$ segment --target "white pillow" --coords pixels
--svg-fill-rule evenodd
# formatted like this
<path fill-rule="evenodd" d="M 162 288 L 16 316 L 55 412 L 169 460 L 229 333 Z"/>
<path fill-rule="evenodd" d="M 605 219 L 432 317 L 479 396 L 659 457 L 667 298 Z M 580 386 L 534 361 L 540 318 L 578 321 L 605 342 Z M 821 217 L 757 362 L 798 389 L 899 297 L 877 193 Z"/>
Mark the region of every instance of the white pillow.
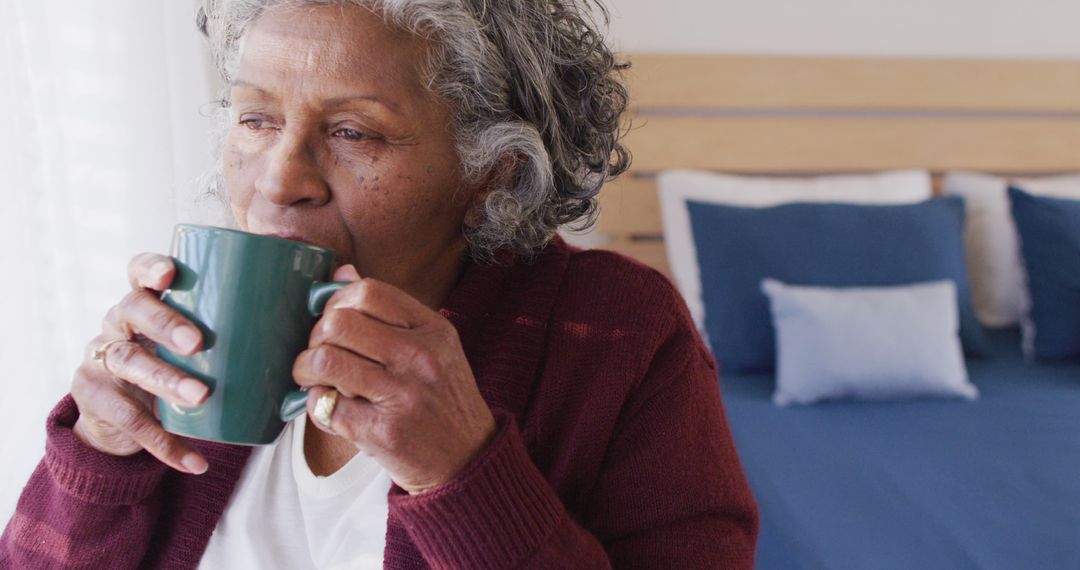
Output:
<path fill-rule="evenodd" d="M 744 207 L 767 207 L 794 202 L 831 202 L 869 204 L 902 204 L 919 202 L 930 198 L 933 192 L 930 174 L 924 170 L 907 170 L 861 175 L 841 175 L 804 178 L 782 177 L 751 177 L 682 170 L 660 172 L 658 180 L 664 235 L 668 260 L 674 280 L 688 305 L 691 314 L 699 330 L 704 334 L 704 310 L 696 252 L 686 205 L 687 200 Z"/>
<path fill-rule="evenodd" d="M 837 288 L 788 285 L 772 279 L 765 279 L 761 286 L 770 301 L 777 341 L 776 388 L 772 399 L 776 405 L 809 404 L 828 399 L 851 398 L 878 400 L 926 396 L 976 399 L 978 390 L 968 379 L 958 332 L 959 327 L 955 284 L 949 280 L 902 286 Z"/>
<path fill-rule="evenodd" d="M 969 172 L 948 172 L 943 179 L 943 194 L 964 197 L 966 206 L 965 246 L 974 307 L 978 318 L 985 326 L 1002 327 L 1015 325 L 1026 317 L 1029 309 L 1029 295 L 1025 283 L 1016 230 L 1007 193 L 1010 182 L 1034 195 L 1074 199 L 1080 199 L 1080 174 L 1040 178 L 1026 178 L 1011 180 L 991 175 Z"/>

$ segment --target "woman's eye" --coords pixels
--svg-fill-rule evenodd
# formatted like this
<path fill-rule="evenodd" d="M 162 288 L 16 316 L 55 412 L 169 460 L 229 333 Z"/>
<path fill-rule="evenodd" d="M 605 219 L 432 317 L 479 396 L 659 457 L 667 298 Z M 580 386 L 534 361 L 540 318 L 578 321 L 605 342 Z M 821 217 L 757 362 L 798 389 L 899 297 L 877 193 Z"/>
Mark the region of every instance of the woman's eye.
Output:
<path fill-rule="evenodd" d="M 374 138 L 355 129 L 343 128 L 333 132 L 333 136 L 344 138 L 349 140 L 358 141 Z"/>
<path fill-rule="evenodd" d="M 238 122 L 242 125 L 252 130 L 258 130 L 263 128 L 265 121 L 261 118 L 243 118 Z"/>

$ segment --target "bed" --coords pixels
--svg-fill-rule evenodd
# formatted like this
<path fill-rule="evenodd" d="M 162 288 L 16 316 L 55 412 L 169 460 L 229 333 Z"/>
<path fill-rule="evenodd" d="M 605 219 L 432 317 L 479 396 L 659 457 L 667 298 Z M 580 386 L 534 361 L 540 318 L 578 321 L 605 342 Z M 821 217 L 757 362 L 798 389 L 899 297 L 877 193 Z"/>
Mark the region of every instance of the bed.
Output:
<path fill-rule="evenodd" d="M 770 403 L 771 379 L 758 375 L 728 375 L 723 378 L 723 392 L 733 433 L 763 516 L 758 558 L 759 568 L 1080 568 L 1080 438 L 1074 436 L 1080 417 L 1080 365 L 1042 365 L 1034 369 L 1021 358 L 1017 329 L 990 331 L 990 356 L 969 361 L 969 373 L 982 394 L 979 401 L 966 403 L 943 400 L 881 402 L 836 402 L 784 410 Z"/>
<path fill-rule="evenodd" d="M 1020 331 L 1014 327 L 986 330 L 987 357 L 967 360 L 967 373 L 982 395 L 975 401 L 924 399 L 884 402 L 845 401 L 781 408 L 772 403 L 773 378 L 770 373 L 722 373 L 721 385 L 734 437 L 761 511 L 762 527 L 758 550 L 758 568 L 1080 568 L 1080 384 L 1080 363 L 1032 364 L 1021 355 Z M 635 156 L 633 171 L 601 193 L 602 213 L 592 244 L 621 252 L 670 274 L 656 187 L 656 174 L 674 167 L 755 175 L 815 175 L 920 167 L 939 175 L 947 170 L 972 170 L 1008 175 L 1040 175 L 1080 170 L 1080 63 L 1057 61 L 863 60 L 637 55 L 631 75 L 634 122 L 626 140 Z"/>

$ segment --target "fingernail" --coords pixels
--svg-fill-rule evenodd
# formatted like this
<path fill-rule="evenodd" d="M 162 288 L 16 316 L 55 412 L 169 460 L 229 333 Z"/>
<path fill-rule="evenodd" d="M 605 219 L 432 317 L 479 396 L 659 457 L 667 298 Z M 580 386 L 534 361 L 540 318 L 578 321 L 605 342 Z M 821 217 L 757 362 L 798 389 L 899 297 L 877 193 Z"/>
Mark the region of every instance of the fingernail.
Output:
<path fill-rule="evenodd" d="M 195 453 L 189 453 L 182 458 L 181 463 L 189 472 L 198 475 L 205 473 L 208 469 L 208 464 L 204 458 Z"/>
<path fill-rule="evenodd" d="M 349 264 L 340 267 L 335 271 L 334 278 L 341 281 L 357 281 L 361 279 L 361 277 L 355 267 L 354 265 Z"/>
<path fill-rule="evenodd" d="M 152 266 L 150 270 L 151 277 L 156 280 L 160 280 L 168 273 L 170 269 L 170 265 L 163 261 L 159 261 Z"/>
<path fill-rule="evenodd" d="M 194 351 L 198 343 L 199 339 L 198 333 L 188 326 L 178 326 L 172 331 L 171 338 L 173 344 L 183 352 L 190 353 Z"/>
<path fill-rule="evenodd" d="M 177 387 L 177 394 L 187 402 L 194 405 L 200 404 L 208 391 L 208 387 L 198 380 L 190 378 L 185 378 L 180 381 Z"/>

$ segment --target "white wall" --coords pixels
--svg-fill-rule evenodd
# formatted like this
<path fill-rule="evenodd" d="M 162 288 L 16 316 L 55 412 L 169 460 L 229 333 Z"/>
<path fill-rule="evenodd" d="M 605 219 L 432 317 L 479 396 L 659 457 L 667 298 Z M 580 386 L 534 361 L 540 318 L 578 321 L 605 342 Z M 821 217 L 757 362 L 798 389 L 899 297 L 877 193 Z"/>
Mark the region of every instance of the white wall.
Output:
<path fill-rule="evenodd" d="M 635 52 L 690 52 L 748 54 L 983 57 L 993 58 L 1042 57 L 1080 58 L 1080 0 L 604 0 L 612 13 L 611 37 L 621 50 Z"/>

